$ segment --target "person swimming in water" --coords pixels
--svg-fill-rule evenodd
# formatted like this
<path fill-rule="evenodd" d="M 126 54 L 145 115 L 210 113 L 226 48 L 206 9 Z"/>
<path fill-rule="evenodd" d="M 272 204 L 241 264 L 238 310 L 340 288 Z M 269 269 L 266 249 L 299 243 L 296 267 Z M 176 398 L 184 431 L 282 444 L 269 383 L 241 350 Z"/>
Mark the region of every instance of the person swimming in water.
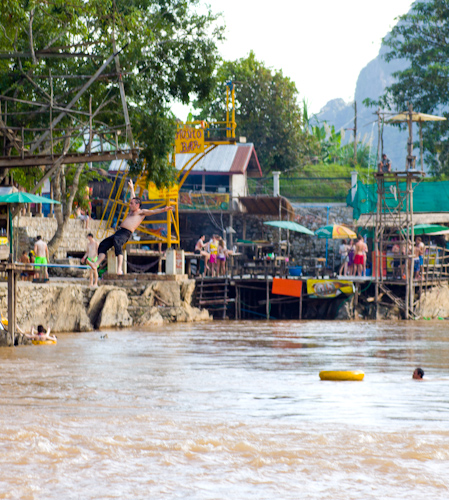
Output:
<path fill-rule="evenodd" d="M 415 369 L 413 373 L 412 378 L 416 380 L 422 380 L 424 376 L 424 372 L 422 368 L 419 367 Z"/>
<path fill-rule="evenodd" d="M 51 330 L 48 326 L 46 333 L 43 325 L 38 325 L 37 329 L 37 333 L 34 329 L 34 327 L 33 326 L 30 334 L 28 334 L 23 332 L 24 335 L 32 340 L 37 340 L 41 341 L 48 340 L 57 341 L 57 337 L 53 335 L 49 335 Z M 19 329 L 17 330 L 21 333 L 22 333 Z"/>

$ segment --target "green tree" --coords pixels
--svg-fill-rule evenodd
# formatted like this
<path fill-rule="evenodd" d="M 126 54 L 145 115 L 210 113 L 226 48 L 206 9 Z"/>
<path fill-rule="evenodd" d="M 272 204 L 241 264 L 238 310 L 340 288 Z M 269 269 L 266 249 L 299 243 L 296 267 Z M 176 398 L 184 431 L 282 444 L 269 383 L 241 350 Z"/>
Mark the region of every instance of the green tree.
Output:
<path fill-rule="evenodd" d="M 274 169 L 283 171 L 303 164 L 313 153 L 314 137 L 306 132 L 303 123 L 301 109 L 298 100 L 298 92 L 294 83 L 280 71 L 268 68 L 262 63 L 256 60 L 255 54 L 251 51 L 248 57 L 222 63 L 217 71 L 215 87 L 210 100 L 205 103 L 197 119 L 223 121 L 225 117 L 225 85 L 229 80 L 236 84 L 236 110 L 237 136 L 245 136 L 248 142 L 254 143 L 264 174 Z"/>
<path fill-rule="evenodd" d="M 217 17 L 207 8 L 200 13 L 200 0 L 69 0 L 24 0 L 11 0 L 3 3 L 0 12 L 0 85 L 2 98 L 22 100 L 8 102 L 8 126 L 41 129 L 49 127 L 49 103 L 52 97 L 54 107 L 64 108 L 87 81 L 86 76 L 93 75 L 99 67 L 117 48 L 120 52 L 120 68 L 113 59 L 104 72 L 105 76 L 96 81 L 59 123 L 53 134 L 52 141 L 59 152 L 67 151 L 70 147 L 86 145 L 86 136 L 82 133 L 71 137 L 72 132 L 84 118 L 91 98 L 96 129 L 120 125 L 125 121 L 121 113 L 121 97 L 116 77 L 109 77 L 119 71 L 122 75 L 135 142 L 142 152 L 135 168 L 140 170 L 145 162 L 150 178 L 160 186 L 171 182 L 174 173 L 168 162 L 168 153 L 174 136 L 175 118 L 170 110 L 170 104 L 174 99 L 186 103 L 193 97 L 201 102 L 207 97 L 212 87 L 212 76 L 218 57 L 216 42 L 222 35 L 222 28 L 217 22 Z M 84 168 L 83 164 L 74 167 L 61 165 L 52 178 L 55 196 L 64 204 L 55 208 L 58 230 L 50 246 L 51 250 L 55 251 L 64 231 Z M 40 144 L 36 152 L 45 153 L 52 149 L 48 138 Z M 44 174 L 41 169 L 36 169 L 36 183 Z M 34 107 L 29 102 L 46 102 L 44 107 Z M 114 142 L 114 136 L 105 136 L 105 140 Z M 22 175 L 24 182 L 29 183 L 28 175 Z M 130 138 L 121 137 L 122 145 Z"/>
<path fill-rule="evenodd" d="M 407 63 L 406 68 L 393 74 L 396 80 L 385 92 L 378 103 L 385 108 L 403 111 L 407 108 L 407 102 L 412 103 L 414 110 L 426 113 L 444 114 L 444 116 L 449 117 L 447 106 L 449 99 L 449 46 L 447 42 L 449 38 L 449 2 L 445 0 L 429 0 L 428 2 L 418 1 L 414 3 L 410 12 L 400 17 L 398 23 L 383 41 L 389 50 L 385 57 L 386 61 L 401 60 Z M 424 145 L 426 161 L 432 172 L 438 175 L 449 174 L 449 121 L 425 124 Z"/>

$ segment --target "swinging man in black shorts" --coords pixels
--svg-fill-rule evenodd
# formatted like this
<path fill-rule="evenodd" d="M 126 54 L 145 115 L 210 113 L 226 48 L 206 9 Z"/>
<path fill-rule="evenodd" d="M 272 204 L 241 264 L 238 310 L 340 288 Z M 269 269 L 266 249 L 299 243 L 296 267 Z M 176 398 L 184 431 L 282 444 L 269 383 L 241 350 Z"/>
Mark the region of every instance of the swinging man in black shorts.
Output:
<path fill-rule="evenodd" d="M 129 180 L 128 184 L 130 189 L 131 199 L 129 203 L 129 212 L 128 214 L 115 234 L 103 240 L 98 247 L 98 258 L 97 262 L 88 264 L 92 267 L 98 268 L 101 263 L 105 258 L 107 251 L 114 246 L 115 254 L 118 259 L 118 266 L 117 275 L 123 274 L 122 265 L 123 267 L 123 255 L 122 246 L 128 241 L 132 234 L 142 222 L 146 216 L 162 213 L 173 209 L 172 206 L 151 210 L 145 209 L 141 209 L 141 199 L 136 197 L 132 180 Z"/>

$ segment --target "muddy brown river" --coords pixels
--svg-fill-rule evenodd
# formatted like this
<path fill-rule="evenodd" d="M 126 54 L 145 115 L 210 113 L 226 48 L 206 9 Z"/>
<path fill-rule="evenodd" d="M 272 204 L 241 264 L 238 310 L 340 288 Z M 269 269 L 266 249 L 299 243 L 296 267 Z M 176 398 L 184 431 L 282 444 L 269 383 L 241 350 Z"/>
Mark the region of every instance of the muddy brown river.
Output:
<path fill-rule="evenodd" d="M 0 348 L 1 377 L 0 434 L 0 499 L 116 499 L 275 500 L 300 499 L 447 499 L 449 495 L 449 341 L 447 322 L 258 322 L 250 321 L 165 326 L 145 331 L 115 331 L 58 335 L 58 345 Z M 365 371 L 364 382 L 321 382 L 317 373 L 325 369 L 355 369 Z M 411 379 L 415 366 L 422 366 L 426 373 L 423 383 Z"/>

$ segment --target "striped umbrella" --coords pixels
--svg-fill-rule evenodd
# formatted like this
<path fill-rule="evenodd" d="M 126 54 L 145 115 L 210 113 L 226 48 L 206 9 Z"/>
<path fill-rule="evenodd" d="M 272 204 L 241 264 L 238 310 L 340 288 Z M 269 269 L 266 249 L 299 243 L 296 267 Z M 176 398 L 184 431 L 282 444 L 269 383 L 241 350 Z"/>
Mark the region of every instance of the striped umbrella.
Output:
<path fill-rule="evenodd" d="M 319 238 L 334 239 L 343 239 L 347 238 L 352 239 L 356 239 L 357 237 L 356 233 L 349 228 L 345 226 L 341 225 L 328 225 L 323 227 L 322 227 L 315 231 L 315 235 Z"/>

